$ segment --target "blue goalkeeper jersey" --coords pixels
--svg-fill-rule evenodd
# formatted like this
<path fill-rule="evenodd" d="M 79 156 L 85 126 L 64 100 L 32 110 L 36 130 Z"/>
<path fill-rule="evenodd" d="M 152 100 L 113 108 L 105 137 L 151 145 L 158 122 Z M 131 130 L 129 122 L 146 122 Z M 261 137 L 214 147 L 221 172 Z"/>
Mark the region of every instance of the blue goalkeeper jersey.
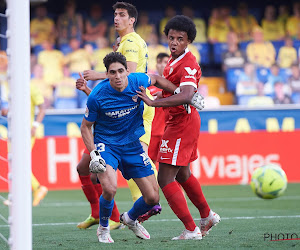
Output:
<path fill-rule="evenodd" d="M 111 87 L 109 80 L 106 79 L 100 83 L 93 89 L 88 98 L 86 112 L 84 116 L 87 121 L 94 122 L 94 144 L 101 143 L 115 145 L 124 145 L 130 143 L 139 139 L 145 132 L 143 124 L 143 118 L 144 102 L 139 98 L 137 96 L 136 90 L 140 90 L 139 86 L 149 87 L 151 83 L 150 77 L 143 73 L 131 73 L 128 77 L 128 85 L 121 93 Z"/>

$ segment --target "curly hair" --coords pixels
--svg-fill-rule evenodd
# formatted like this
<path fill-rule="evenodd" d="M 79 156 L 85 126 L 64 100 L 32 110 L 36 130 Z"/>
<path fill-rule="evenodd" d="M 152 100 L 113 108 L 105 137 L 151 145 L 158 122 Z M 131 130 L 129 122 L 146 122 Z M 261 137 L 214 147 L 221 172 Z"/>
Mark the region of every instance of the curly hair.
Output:
<path fill-rule="evenodd" d="M 109 67 L 112 63 L 117 63 L 115 62 L 121 63 L 127 70 L 127 66 L 126 57 L 124 55 L 119 52 L 111 52 L 104 57 L 103 62 L 105 66 L 107 71 L 108 71 Z"/>
<path fill-rule="evenodd" d="M 168 36 L 169 30 L 172 29 L 178 31 L 182 31 L 187 33 L 188 39 L 192 43 L 194 40 L 196 36 L 196 27 L 194 23 L 190 18 L 183 15 L 176 15 L 176 16 L 170 19 L 167 23 L 164 29 L 164 32 L 166 36 Z"/>

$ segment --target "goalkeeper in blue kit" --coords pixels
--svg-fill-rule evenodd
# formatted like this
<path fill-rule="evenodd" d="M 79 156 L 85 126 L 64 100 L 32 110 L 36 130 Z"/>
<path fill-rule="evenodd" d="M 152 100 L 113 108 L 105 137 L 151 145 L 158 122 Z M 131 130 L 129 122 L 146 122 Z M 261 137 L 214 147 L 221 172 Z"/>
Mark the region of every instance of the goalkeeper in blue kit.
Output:
<path fill-rule="evenodd" d="M 136 236 L 142 239 L 150 239 L 150 235 L 147 231 L 137 220 L 139 216 L 144 214 L 159 202 L 159 194 L 158 185 L 148 157 L 141 145 L 139 138 L 145 133 L 143 125 L 143 115 L 144 103 L 137 95 L 137 91 L 143 91 L 152 84 L 167 91 L 173 93 L 177 87 L 170 82 L 159 76 L 140 73 L 128 73 L 126 59 L 121 53 L 116 52 L 112 52 L 105 57 L 103 61 L 107 70 L 107 79 L 93 89 L 87 100 L 87 108 L 81 126 L 81 132 L 83 140 L 91 155 L 90 171 L 96 174 L 103 188 L 103 192 L 99 199 L 100 207 L 100 220 L 97 234 L 99 242 L 110 243 L 114 242 L 111 237 L 108 223 L 112 212 L 117 185 L 116 169 L 120 170 L 124 178 L 134 180 L 143 194 L 133 205 L 131 209 L 120 216 L 120 221 L 136 234 Z M 188 102 L 179 93 L 169 105 L 179 105 Z M 189 104 L 197 105 L 197 97 L 192 100 L 188 100 Z M 168 105 L 168 98 L 165 98 Z"/>

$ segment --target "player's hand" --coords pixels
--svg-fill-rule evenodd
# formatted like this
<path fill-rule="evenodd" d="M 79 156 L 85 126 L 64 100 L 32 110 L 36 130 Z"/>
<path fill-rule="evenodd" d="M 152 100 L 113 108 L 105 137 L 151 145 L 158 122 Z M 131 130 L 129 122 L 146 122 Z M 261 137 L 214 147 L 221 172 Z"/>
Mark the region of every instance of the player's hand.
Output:
<path fill-rule="evenodd" d="M 163 98 L 162 93 L 162 91 L 159 91 L 151 95 L 155 98 L 153 99 L 162 99 Z"/>
<path fill-rule="evenodd" d="M 98 151 L 98 150 L 94 149 L 96 150 L 91 151 L 90 154 L 91 160 L 89 165 L 89 169 L 91 173 L 102 173 L 106 171 L 106 163 L 104 159 L 103 159 Z"/>
<path fill-rule="evenodd" d="M 191 101 L 191 105 L 195 107 L 197 110 L 201 110 L 205 107 L 205 103 L 204 98 L 202 95 L 197 92 L 193 95 L 193 97 Z"/>
<path fill-rule="evenodd" d="M 84 79 L 89 80 L 90 80 L 94 81 L 99 80 L 97 72 L 93 70 L 85 70 L 83 73 L 83 75 Z"/>
<path fill-rule="evenodd" d="M 76 81 L 76 88 L 79 90 L 85 91 L 83 90 L 85 90 L 87 86 L 87 82 L 84 78 L 80 72 L 79 73 L 80 79 L 79 77 Z"/>
<path fill-rule="evenodd" d="M 139 98 L 140 97 L 148 106 L 152 106 L 153 102 L 153 100 L 152 100 L 148 97 L 146 93 L 146 89 L 142 86 L 139 87 L 141 91 L 136 91 Z"/>

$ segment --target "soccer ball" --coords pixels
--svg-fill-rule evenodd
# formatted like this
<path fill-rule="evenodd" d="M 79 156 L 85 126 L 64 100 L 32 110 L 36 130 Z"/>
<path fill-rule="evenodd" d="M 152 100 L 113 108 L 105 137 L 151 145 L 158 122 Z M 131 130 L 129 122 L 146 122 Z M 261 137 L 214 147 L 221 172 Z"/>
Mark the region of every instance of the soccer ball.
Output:
<path fill-rule="evenodd" d="M 254 193 L 259 197 L 265 199 L 273 199 L 283 195 L 287 187 L 287 178 L 285 173 L 281 167 L 277 165 L 273 164 L 268 164 L 263 166 L 256 169 L 255 170 L 252 175 L 250 185 Z"/>

